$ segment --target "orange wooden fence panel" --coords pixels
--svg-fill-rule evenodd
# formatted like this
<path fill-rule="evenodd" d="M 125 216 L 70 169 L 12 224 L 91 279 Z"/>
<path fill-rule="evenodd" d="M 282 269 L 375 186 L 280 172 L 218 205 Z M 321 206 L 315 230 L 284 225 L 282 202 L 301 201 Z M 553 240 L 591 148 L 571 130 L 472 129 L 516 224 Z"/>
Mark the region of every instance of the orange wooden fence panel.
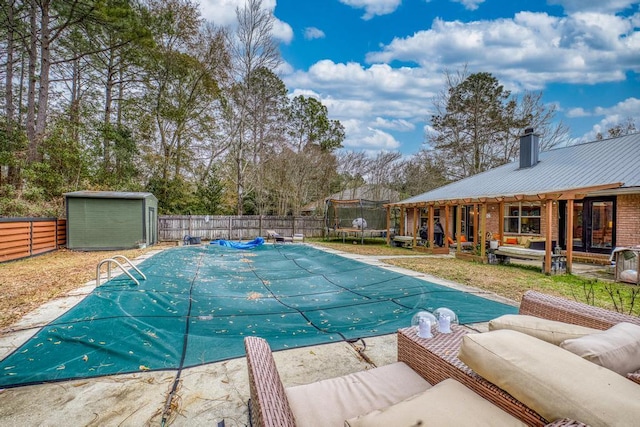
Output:
<path fill-rule="evenodd" d="M 58 219 L 57 222 L 57 247 L 66 246 L 66 219 Z"/>
<path fill-rule="evenodd" d="M 66 220 L 53 218 L 2 218 L 0 221 L 0 262 L 10 261 L 43 253 L 53 251 L 66 244 Z"/>

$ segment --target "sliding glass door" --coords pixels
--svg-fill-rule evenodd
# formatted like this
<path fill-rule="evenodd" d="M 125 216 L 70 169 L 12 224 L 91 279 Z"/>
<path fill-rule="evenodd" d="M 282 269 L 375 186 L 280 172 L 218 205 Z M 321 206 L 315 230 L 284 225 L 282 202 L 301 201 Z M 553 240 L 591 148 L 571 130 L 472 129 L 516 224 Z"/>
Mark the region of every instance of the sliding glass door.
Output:
<path fill-rule="evenodd" d="M 590 248 L 610 251 L 613 247 L 614 201 L 592 201 L 590 208 L 590 235 L 588 235 Z"/>
<path fill-rule="evenodd" d="M 608 197 L 604 198 L 599 198 L 585 199 L 573 202 L 573 212 L 567 212 L 567 206 L 566 202 L 561 202 L 561 214 L 559 223 L 560 227 L 560 239 L 562 247 L 566 247 L 566 240 L 565 235 L 567 220 L 566 222 L 567 215 L 572 215 L 573 219 L 573 247 L 574 251 L 604 253 L 610 253 L 615 246 L 615 231 L 616 201 L 615 197 Z"/>

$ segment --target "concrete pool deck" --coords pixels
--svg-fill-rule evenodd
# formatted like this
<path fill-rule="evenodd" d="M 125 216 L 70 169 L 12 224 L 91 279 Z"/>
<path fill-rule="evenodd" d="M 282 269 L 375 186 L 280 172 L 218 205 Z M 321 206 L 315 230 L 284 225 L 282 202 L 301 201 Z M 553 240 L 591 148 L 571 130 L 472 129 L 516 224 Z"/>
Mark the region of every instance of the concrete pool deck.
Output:
<path fill-rule="evenodd" d="M 180 384 L 171 403 L 166 401 L 176 377 L 177 371 L 146 372 L 27 386 L 0 390 L 0 426 L 122 426 L 167 425 L 182 426 L 219 425 L 223 420 L 226 427 L 249 425 L 247 405 L 249 390 L 246 363 L 244 357 L 182 370 Z M 288 386 L 307 383 L 385 365 L 396 361 L 396 334 L 390 334 L 366 339 L 352 344 L 341 342 L 275 352 L 274 356 L 284 384 Z M 0 332 L 0 359 L 5 357 L 42 327 L 75 305 L 95 288 L 95 280 L 60 298 L 53 300 L 26 316 L 7 330 Z M 328 250 L 346 257 L 461 290 L 479 293 L 488 298 L 516 306 L 517 304 L 493 294 L 421 273 L 385 264 L 386 257 L 357 255 Z M 483 331 L 487 329 L 486 323 L 468 325 L 472 330 Z M 136 264 L 158 252 L 152 252 L 135 260 Z"/>

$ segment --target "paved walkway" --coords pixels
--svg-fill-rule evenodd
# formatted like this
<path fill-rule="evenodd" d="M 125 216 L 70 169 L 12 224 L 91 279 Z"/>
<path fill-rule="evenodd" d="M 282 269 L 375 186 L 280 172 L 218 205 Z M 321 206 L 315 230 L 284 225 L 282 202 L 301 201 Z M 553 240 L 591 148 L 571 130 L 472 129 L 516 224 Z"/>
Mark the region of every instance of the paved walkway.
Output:
<path fill-rule="evenodd" d="M 224 420 L 225 427 L 248 426 L 247 402 L 249 397 L 247 370 L 244 357 L 183 370 L 181 377 L 181 384 L 172 401 L 167 403 L 167 397 L 176 375 L 176 371 L 139 373 L 22 387 L 0 391 L 0 426 L 160 426 L 164 425 L 183 426 L 214 426 Z M 276 352 L 274 356 L 285 386 L 302 384 L 355 372 L 395 362 L 397 358 L 395 334 L 365 339 L 366 350 L 361 342 L 351 344 L 343 342 Z M 16 331 L 0 336 L 0 358 L 4 357 L 24 342 L 39 328 L 60 315 L 93 290 L 95 283 L 91 282 L 62 298 L 51 301 L 25 317 L 11 328 Z M 469 287 L 421 273 L 388 265 L 383 262 L 386 257 L 365 256 L 340 253 L 350 258 L 458 289 L 469 291 Z M 486 297 L 515 305 L 512 301 L 485 292 Z M 487 324 L 467 325 L 473 330 L 486 331 Z M 366 358 L 362 357 L 358 351 L 365 351 Z M 137 263 L 154 253 L 149 253 Z"/>

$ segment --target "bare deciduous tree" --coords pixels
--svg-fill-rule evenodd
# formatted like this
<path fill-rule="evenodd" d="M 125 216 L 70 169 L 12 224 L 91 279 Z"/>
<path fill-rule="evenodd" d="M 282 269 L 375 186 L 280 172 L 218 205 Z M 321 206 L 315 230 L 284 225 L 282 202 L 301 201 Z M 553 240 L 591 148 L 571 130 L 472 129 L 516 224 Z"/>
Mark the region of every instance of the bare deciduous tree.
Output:
<path fill-rule="evenodd" d="M 273 15 L 262 8 L 262 0 L 248 0 L 243 8 L 237 8 L 236 13 L 238 24 L 237 30 L 230 34 L 229 43 L 236 83 L 233 88 L 233 95 L 229 99 L 231 103 L 227 112 L 228 126 L 228 132 L 231 136 L 230 143 L 230 153 L 233 159 L 234 175 L 237 194 L 237 214 L 242 215 L 246 188 L 246 173 L 251 168 L 252 150 L 252 138 L 248 135 L 250 128 L 248 112 L 251 95 L 254 91 L 252 76 L 259 69 L 274 70 L 281 62 L 280 54 L 272 34 L 274 19 Z"/>
<path fill-rule="evenodd" d="M 607 137 L 612 138 L 630 134 L 637 131 L 634 119 L 631 117 L 627 117 L 623 122 L 612 126 L 607 129 Z M 601 133 L 599 131 L 596 136 L 596 139 L 601 140 L 606 137 Z"/>

